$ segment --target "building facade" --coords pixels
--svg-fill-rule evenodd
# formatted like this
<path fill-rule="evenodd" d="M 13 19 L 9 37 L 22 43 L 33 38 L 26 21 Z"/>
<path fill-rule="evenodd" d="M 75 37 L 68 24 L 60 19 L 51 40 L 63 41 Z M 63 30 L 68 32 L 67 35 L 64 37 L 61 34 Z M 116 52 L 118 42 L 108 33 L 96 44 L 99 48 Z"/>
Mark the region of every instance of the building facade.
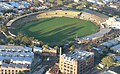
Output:
<path fill-rule="evenodd" d="M 92 69 L 94 66 L 94 53 L 81 50 L 78 50 L 74 51 L 74 52 L 70 54 L 66 54 L 60 55 L 59 64 L 60 71 L 65 74 L 86 74 L 90 73 Z"/>

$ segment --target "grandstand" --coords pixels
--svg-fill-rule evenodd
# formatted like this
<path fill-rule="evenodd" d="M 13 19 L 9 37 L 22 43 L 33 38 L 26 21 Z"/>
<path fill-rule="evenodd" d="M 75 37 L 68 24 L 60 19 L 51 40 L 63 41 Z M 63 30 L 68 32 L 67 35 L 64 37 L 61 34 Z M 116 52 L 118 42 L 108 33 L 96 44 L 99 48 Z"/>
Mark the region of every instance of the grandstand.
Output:
<path fill-rule="evenodd" d="M 95 23 L 100 27 L 100 30 L 103 30 L 103 31 L 101 31 L 98 33 L 97 34 L 101 33 L 100 34 L 99 37 L 103 37 L 102 36 L 110 31 L 110 29 L 101 29 L 102 28 L 104 28 L 103 23 L 104 25 L 104 23 L 108 18 L 109 17 L 105 15 L 97 12 L 86 9 L 82 11 L 76 11 L 62 10 L 49 11 L 39 12 L 29 14 L 18 17 L 17 18 L 12 20 L 7 23 L 7 26 L 16 27 L 17 29 L 18 26 L 23 24 L 24 22 L 24 24 L 32 21 L 35 20 L 42 18 L 46 18 L 57 17 L 67 17 L 74 18 L 78 18 L 86 20 L 88 20 Z M 90 41 L 92 39 L 96 39 L 96 34 L 92 34 L 94 35 L 88 36 L 84 39 L 86 40 L 87 37 L 87 41 L 89 37 Z M 77 38 L 76 40 L 80 41 L 82 39 Z M 103 32 L 105 30 L 104 34 Z M 93 37 L 94 36 L 94 38 L 90 38 Z M 84 40 L 83 37 L 82 40 Z"/>

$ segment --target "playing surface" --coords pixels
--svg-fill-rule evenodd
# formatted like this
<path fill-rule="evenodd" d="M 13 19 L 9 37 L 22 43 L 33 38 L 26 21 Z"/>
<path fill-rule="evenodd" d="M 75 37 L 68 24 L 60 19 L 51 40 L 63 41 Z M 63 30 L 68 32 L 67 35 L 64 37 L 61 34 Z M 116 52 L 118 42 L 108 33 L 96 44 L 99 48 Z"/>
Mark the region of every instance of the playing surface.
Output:
<path fill-rule="evenodd" d="M 45 18 L 33 21 L 29 23 L 23 25 L 17 29 L 15 29 L 15 31 L 16 33 L 21 32 L 22 32 L 29 36 L 34 37 L 42 41 L 50 44 L 51 45 L 60 45 L 65 43 L 69 41 L 70 40 L 74 40 L 74 38 L 88 35 L 92 34 L 98 31 L 98 27 L 93 23 L 92 22 L 79 19 L 75 18 L 59 17 L 55 17 L 53 18 Z"/>

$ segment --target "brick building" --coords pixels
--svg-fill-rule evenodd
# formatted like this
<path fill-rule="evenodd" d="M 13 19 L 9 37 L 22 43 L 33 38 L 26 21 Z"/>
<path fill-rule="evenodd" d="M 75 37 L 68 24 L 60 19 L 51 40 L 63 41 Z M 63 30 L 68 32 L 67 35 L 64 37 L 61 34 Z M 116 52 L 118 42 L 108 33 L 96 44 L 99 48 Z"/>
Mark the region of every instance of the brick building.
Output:
<path fill-rule="evenodd" d="M 74 52 L 70 54 L 66 54 L 60 55 L 59 63 L 59 67 L 62 73 L 67 74 L 85 74 L 90 73 L 92 69 L 94 66 L 94 53 L 81 50 L 75 50 Z"/>

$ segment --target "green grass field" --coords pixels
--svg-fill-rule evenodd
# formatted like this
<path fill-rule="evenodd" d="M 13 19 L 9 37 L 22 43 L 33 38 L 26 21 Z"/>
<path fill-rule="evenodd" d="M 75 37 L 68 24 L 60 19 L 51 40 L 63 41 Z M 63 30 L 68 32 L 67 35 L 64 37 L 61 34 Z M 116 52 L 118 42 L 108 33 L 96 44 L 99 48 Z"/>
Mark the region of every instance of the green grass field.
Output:
<path fill-rule="evenodd" d="M 93 23 L 92 22 L 79 19 L 75 18 L 59 17 L 56 17 L 52 18 L 46 18 L 33 21 L 29 23 L 25 24 L 20 27 L 16 29 L 15 30 L 16 33 L 21 32 L 22 32 L 29 36 L 34 37 L 42 41 L 51 45 L 58 45 L 63 44 L 68 41 L 70 40 L 74 40 L 74 38 L 88 35 L 92 34 L 98 31 L 98 27 Z"/>

